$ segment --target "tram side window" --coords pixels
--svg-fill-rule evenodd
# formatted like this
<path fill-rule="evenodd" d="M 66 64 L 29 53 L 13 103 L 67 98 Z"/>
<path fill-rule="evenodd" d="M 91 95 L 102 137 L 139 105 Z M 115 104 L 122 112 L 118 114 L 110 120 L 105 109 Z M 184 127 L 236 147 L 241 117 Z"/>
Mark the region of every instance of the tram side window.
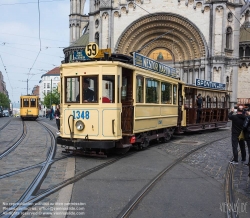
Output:
<path fill-rule="evenodd" d="M 31 106 L 32 107 L 36 107 L 36 99 L 31 98 L 30 100 Z"/>
<path fill-rule="evenodd" d="M 136 102 L 139 103 L 143 103 L 144 101 L 144 78 L 141 76 L 137 76 L 136 79 Z"/>
<path fill-rule="evenodd" d="M 172 104 L 172 84 L 164 82 L 162 82 L 161 85 L 161 103 L 170 104 Z"/>
<path fill-rule="evenodd" d="M 115 76 L 113 75 L 103 75 L 102 82 L 102 103 L 115 103 Z"/>
<path fill-rule="evenodd" d="M 127 100 L 127 81 L 128 81 L 127 77 L 123 76 L 122 78 L 122 82 L 121 95 L 122 100 Z"/>
<path fill-rule="evenodd" d="M 79 77 L 66 77 L 65 80 L 65 102 L 78 102 L 80 101 L 79 94 L 80 85 L 79 78 L 81 77 L 77 76 Z"/>
<path fill-rule="evenodd" d="M 84 76 L 82 82 L 82 87 L 83 85 L 82 92 L 82 97 L 81 102 L 86 103 L 94 103 L 98 102 L 98 76 Z"/>
<path fill-rule="evenodd" d="M 29 107 L 29 99 L 23 99 L 23 107 Z"/>
<path fill-rule="evenodd" d="M 159 87 L 158 89 L 159 85 L 158 87 L 159 82 L 153 79 L 146 79 L 146 103 L 159 103 Z"/>
<path fill-rule="evenodd" d="M 173 104 L 177 104 L 177 85 L 173 85 Z"/>

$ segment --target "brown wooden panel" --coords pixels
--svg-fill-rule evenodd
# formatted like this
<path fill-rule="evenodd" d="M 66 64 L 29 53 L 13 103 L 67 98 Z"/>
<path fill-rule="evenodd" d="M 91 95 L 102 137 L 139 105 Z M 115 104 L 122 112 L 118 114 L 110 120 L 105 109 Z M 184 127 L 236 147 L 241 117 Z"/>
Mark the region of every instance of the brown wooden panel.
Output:
<path fill-rule="evenodd" d="M 131 133 L 132 135 L 133 131 L 134 117 L 134 106 L 130 105 L 126 106 L 128 105 L 123 105 L 122 108 L 121 120 L 121 124 L 122 132 L 125 133 Z"/>

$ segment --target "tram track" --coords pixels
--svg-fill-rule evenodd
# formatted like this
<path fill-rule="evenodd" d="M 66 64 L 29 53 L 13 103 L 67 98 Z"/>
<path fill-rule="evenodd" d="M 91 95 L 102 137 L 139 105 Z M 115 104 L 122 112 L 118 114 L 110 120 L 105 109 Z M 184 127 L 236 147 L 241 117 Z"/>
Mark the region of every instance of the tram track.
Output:
<path fill-rule="evenodd" d="M 22 212 L 26 210 L 28 208 L 23 206 L 38 190 L 45 178 L 48 173 L 52 163 L 53 163 L 53 159 L 55 155 L 56 151 L 56 146 L 55 137 L 53 133 L 49 128 L 44 125 L 40 123 L 47 131 L 49 133 L 51 140 L 51 146 L 48 152 L 47 159 L 43 162 L 41 170 L 39 172 L 32 182 L 20 198 L 19 200 L 6 210 L 1 213 L 0 216 L 9 217 L 21 217 Z"/>
<path fill-rule="evenodd" d="M 74 183 L 83 178 L 87 177 L 87 176 L 96 172 L 120 160 L 125 157 L 127 157 L 136 153 L 138 152 L 136 151 L 123 155 L 116 158 L 112 158 L 112 159 L 104 163 L 94 167 L 90 169 L 80 173 L 62 182 L 47 189 L 35 196 L 31 196 L 31 198 L 27 201 L 23 202 L 23 210 L 26 210 L 33 205 L 38 202 L 58 191 L 66 186 Z M 217 141 L 219 141 L 227 138 L 228 137 L 225 137 L 218 139 L 205 143 L 201 144 L 198 148 L 192 150 L 181 157 L 177 159 L 169 165 L 164 169 L 145 186 L 143 188 L 124 208 L 118 216 L 119 217 L 126 217 L 132 212 L 134 207 L 140 203 L 140 202 L 160 179 L 169 171 L 175 166 L 180 163 L 186 158 L 193 153 Z"/>
<path fill-rule="evenodd" d="M 117 218 L 125 218 L 129 216 L 133 211 L 134 209 L 149 192 L 165 174 L 169 171 L 175 166 L 180 163 L 186 158 L 190 155 L 199 150 L 213 143 L 227 138 L 228 137 L 224 137 L 219 139 L 218 139 L 205 143 L 201 144 L 198 148 L 192 150 L 174 161 L 169 165 L 166 167 L 146 185 L 134 196 L 124 208 L 118 215 Z M 230 192 L 231 197 L 234 194 Z"/>
<path fill-rule="evenodd" d="M 226 171 L 225 178 L 224 186 L 226 207 L 226 217 L 229 218 L 238 218 L 237 210 L 234 207 L 235 204 L 234 191 L 233 177 L 234 173 L 234 166 L 231 164 L 229 164 Z"/>
<path fill-rule="evenodd" d="M 0 160 L 4 157 L 6 156 L 11 152 L 23 141 L 27 134 L 27 129 L 25 124 L 24 121 L 22 121 L 23 131 L 21 135 L 18 140 L 7 149 L 0 154 Z M 8 125 L 10 122 L 9 120 Z"/>
<path fill-rule="evenodd" d="M 7 122 L 2 126 L 0 127 L 0 131 L 1 131 L 6 127 L 8 126 L 11 121 L 11 119 L 9 119 L 8 122 Z"/>

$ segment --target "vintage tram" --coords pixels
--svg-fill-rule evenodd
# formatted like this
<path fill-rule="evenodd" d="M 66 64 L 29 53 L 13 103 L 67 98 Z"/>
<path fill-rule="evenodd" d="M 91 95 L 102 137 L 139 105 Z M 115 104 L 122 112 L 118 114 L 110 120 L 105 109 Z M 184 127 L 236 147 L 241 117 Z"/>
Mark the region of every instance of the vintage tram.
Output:
<path fill-rule="evenodd" d="M 60 82 L 61 110 L 60 135 L 57 139 L 57 143 L 65 147 L 67 152 L 72 150 L 76 153 L 82 153 L 90 155 L 104 155 L 110 149 L 115 149 L 122 152 L 126 151 L 132 146 L 139 149 L 147 147 L 151 140 L 169 141 L 174 132 L 193 131 L 223 127 L 227 124 L 228 104 L 228 100 L 226 91 L 220 90 L 211 90 L 204 88 L 188 85 L 178 79 L 173 68 L 168 67 L 135 53 L 133 57 L 118 54 L 112 55 L 104 60 L 103 59 L 80 62 L 62 64 L 60 70 L 61 81 Z M 198 92 L 202 94 L 204 104 L 199 121 L 197 122 L 195 99 Z"/>
<path fill-rule="evenodd" d="M 36 120 L 38 118 L 39 112 L 39 97 L 34 95 L 23 95 L 21 96 L 20 97 L 20 116 L 22 120 Z"/>

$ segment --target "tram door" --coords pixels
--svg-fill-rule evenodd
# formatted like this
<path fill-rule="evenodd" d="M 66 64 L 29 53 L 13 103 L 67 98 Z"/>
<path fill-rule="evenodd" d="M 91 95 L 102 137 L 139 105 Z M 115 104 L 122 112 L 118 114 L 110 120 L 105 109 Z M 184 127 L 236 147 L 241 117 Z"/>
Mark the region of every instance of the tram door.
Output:
<path fill-rule="evenodd" d="M 121 94 L 122 111 L 121 120 L 121 124 L 122 132 L 125 133 L 133 133 L 134 115 L 134 108 L 133 101 L 134 103 L 133 96 L 133 70 L 124 68 L 122 68 L 122 75 Z"/>

